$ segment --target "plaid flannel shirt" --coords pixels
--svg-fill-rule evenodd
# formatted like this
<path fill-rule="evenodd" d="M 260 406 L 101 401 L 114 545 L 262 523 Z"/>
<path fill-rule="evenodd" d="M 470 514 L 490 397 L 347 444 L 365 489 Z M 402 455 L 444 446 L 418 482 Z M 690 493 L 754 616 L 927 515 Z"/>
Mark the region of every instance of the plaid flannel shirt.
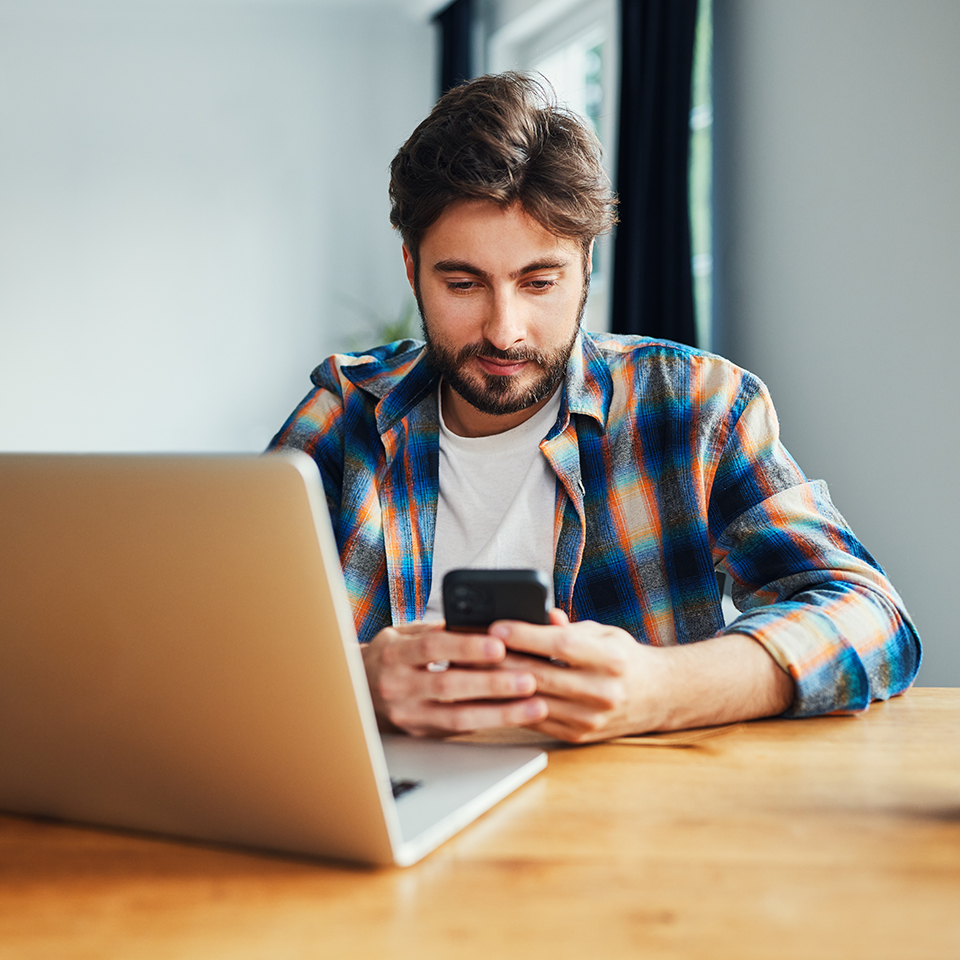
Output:
<path fill-rule="evenodd" d="M 694 642 L 725 632 L 745 633 L 760 642 L 795 681 L 796 696 L 788 716 L 864 710 L 872 699 L 895 695 L 910 685 L 920 664 L 920 641 L 893 587 L 835 509 L 823 482 L 808 481 L 780 442 L 778 423 L 765 387 L 757 378 L 719 357 L 665 341 L 582 332 L 568 364 L 559 416 L 540 446 L 556 475 L 554 601 L 573 621 L 589 619 L 621 627 L 641 642 L 659 645 Z M 432 550 L 439 484 L 438 375 L 425 361 L 420 342 L 405 340 L 364 353 L 331 357 L 313 372 L 314 387 L 270 444 L 298 448 L 313 456 L 321 474 L 359 637 L 368 642 L 383 626 L 423 618 L 430 590 Z M 730 575 L 739 618 L 725 628 L 716 572 Z"/>

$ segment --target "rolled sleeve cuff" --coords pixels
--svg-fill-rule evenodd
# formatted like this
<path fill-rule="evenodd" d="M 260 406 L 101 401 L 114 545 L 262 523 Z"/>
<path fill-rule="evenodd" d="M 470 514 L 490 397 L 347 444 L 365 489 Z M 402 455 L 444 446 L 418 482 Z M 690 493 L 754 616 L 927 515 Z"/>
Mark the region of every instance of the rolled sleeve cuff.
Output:
<path fill-rule="evenodd" d="M 804 717 L 836 713 L 856 713 L 866 710 L 872 699 L 870 682 L 864 665 L 856 649 L 844 640 L 833 617 L 800 604 L 782 603 L 746 613 L 728 626 L 725 632 L 745 634 L 760 643 L 780 667 L 794 679 L 795 697 L 791 707 L 782 715 L 788 717 Z"/>

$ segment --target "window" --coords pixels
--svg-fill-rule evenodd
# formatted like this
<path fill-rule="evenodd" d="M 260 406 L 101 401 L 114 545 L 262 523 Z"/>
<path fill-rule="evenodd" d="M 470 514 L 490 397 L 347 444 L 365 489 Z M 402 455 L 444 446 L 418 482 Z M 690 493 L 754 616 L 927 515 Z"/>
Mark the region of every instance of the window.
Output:
<path fill-rule="evenodd" d="M 619 45 L 617 0 L 497 0 L 486 7 L 486 70 L 494 72 L 510 69 L 541 73 L 551 83 L 560 102 L 591 121 L 603 147 L 605 167 L 612 180 L 615 166 Z M 712 345 L 712 291 L 713 269 L 712 242 L 712 0 L 700 0 L 695 44 L 690 119 L 690 178 L 689 197 L 694 305 L 699 346 L 709 350 Z M 586 309 L 585 326 L 593 330 L 609 330 L 610 289 L 612 272 L 612 237 L 604 236 L 596 241 L 590 299 Z"/>
<path fill-rule="evenodd" d="M 487 31 L 487 71 L 498 72 L 510 69 L 540 73 L 552 86 L 559 102 L 590 121 L 602 145 L 605 167 L 612 180 L 615 152 L 617 75 L 617 0 L 542 0 L 524 3 L 520 0 L 495 5 Z M 598 238 L 595 246 L 590 296 L 585 311 L 585 328 L 598 331 L 610 330 L 609 309 L 612 263 L 612 245 L 610 235 Z"/>

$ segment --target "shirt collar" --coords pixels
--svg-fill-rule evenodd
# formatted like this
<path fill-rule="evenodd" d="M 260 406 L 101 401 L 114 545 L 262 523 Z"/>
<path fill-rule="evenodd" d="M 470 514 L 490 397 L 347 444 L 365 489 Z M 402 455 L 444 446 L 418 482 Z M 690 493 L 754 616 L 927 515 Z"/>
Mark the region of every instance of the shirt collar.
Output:
<path fill-rule="evenodd" d="M 566 368 L 565 383 L 565 402 L 561 409 L 558 423 L 561 430 L 565 429 L 569 414 L 581 414 L 595 419 L 601 428 L 605 430 L 612 397 L 612 380 L 608 366 L 590 334 L 580 330 Z"/>
<path fill-rule="evenodd" d="M 414 408 L 435 392 L 440 378 L 438 372 L 425 362 L 424 345 L 421 341 L 410 340 L 377 348 L 362 356 L 350 358 L 352 362 L 341 366 L 341 373 L 359 389 L 378 399 L 376 415 L 378 430 L 381 435 L 388 432 Z"/>
<path fill-rule="evenodd" d="M 350 358 L 352 362 L 341 365 L 342 374 L 358 388 L 377 398 L 377 425 L 381 435 L 390 430 L 415 407 L 437 390 L 439 373 L 425 361 L 424 343 L 417 341 L 405 341 L 388 347 L 379 347 L 367 354 Z M 566 428 L 571 413 L 590 416 L 605 430 L 612 396 L 612 380 L 608 366 L 590 334 L 579 331 L 565 372 L 564 395 L 555 432 L 560 432 Z"/>

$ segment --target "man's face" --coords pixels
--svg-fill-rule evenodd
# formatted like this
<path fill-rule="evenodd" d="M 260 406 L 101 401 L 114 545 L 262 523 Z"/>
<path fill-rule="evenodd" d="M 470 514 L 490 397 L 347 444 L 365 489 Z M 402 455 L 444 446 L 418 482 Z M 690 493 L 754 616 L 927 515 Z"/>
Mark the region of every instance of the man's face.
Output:
<path fill-rule="evenodd" d="M 497 433 L 523 422 L 541 408 L 562 378 L 578 330 L 586 295 L 584 252 L 577 241 L 550 234 L 517 204 L 505 209 L 490 201 L 461 201 L 448 207 L 427 231 L 420 246 L 419 277 L 408 249 L 403 250 L 408 277 L 420 307 L 430 362 L 441 371 L 444 381 L 444 416 L 451 429 L 466 436 Z"/>

